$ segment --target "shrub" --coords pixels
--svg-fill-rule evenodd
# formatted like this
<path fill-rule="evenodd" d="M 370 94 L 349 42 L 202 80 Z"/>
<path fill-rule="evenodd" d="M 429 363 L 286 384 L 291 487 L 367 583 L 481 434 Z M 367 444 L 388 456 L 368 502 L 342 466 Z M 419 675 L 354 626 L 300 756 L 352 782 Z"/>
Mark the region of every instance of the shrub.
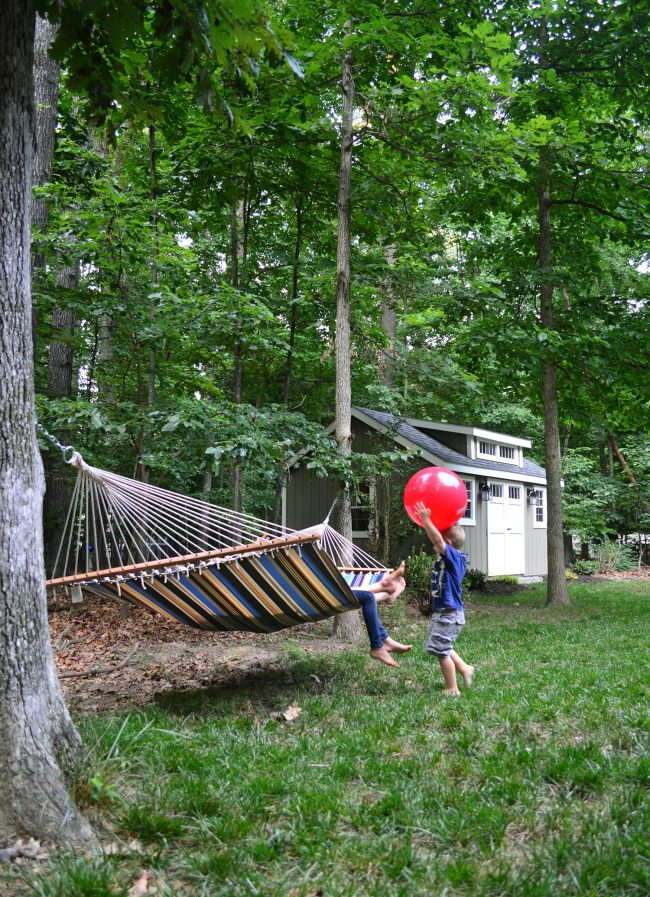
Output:
<path fill-rule="evenodd" d="M 596 544 L 594 548 L 594 558 L 598 566 L 598 573 L 622 572 L 632 570 L 636 567 L 631 548 L 616 541 L 606 541 L 601 543 Z"/>
<path fill-rule="evenodd" d="M 578 579 L 578 574 L 572 570 L 570 569 L 565 569 L 565 579 L 568 581 L 574 581 Z"/>
<path fill-rule="evenodd" d="M 517 585 L 519 584 L 517 576 L 511 575 L 502 575 L 498 576 L 491 577 L 491 582 L 497 582 L 506 584 L 511 585 Z"/>
<path fill-rule="evenodd" d="M 483 571 L 473 568 L 468 568 L 463 581 L 463 590 L 469 592 L 484 590 L 487 582 L 487 576 Z"/>
<path fill-rule="evenodd" d="M 571 570 L 580 575 L 592 575 L 598 572 L 599 563 L 595 560 L 577 559 L 571 566 Z"/>

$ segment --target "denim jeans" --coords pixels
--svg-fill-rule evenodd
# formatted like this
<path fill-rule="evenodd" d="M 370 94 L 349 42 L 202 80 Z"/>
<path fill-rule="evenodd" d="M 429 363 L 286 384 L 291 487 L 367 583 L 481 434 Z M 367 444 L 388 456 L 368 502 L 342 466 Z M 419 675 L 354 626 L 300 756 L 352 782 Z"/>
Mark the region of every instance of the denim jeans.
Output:
<path fill-rule="evenodd" d="M 388 638 L 388 634 L 382 625 L 377 610 L 377 604 L 375 596 L 372 592 L 362 590 L 352 589 L 353 593 L 360 603 L 365 625 L 367 630 L 372 649 L 382 647 L 384 639 Z"/>

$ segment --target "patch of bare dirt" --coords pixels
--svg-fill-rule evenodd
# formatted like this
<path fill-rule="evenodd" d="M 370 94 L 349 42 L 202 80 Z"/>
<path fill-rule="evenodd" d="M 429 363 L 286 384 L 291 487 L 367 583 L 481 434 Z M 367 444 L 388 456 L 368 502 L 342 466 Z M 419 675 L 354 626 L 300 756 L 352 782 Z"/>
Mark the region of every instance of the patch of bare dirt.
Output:
<path fill-rule="evenodd" d="M 284 666 L 284 647 L 289 640 L 306 652 L 320 653 L 343 650 L 347 646 L 331 638 L 332 621 L 310 624 L 271 634 L 205 632 L 175 622 L 136 606 L 129 607 L 128 617 L 122 618 L 122 605 L 109 599 L 86 597 L 81 604 L 72 604 L 64 596 L 51 599 L 48 609 L 51 635 L 57 669 L 68 706 L 78 713 L 119 712 L 153 702 L 169 693 L 222 685 L 230 685 L 242 675 L 267 674 Z"/>

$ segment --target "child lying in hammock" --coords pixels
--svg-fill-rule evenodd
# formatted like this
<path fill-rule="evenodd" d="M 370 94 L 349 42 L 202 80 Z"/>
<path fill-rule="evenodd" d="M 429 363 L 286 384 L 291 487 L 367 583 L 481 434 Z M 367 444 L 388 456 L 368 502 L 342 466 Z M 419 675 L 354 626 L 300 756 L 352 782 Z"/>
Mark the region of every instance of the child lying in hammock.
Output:
<path fill-rule="evenodd" d="M 392 639 L 381 624 L 377 609 L 377 603 L 385 601 L 390 607 L 404 590 L 406 584 L 403 576 L 404 570 L 404 562 L 400 566 L 384 576 L 382 580 L 364 589 L 352 589 L 360 604 L 371 647 L 370 654 L 372 658 L 392 667 L 399 667 L 398 663 L 390 655 L 409 652 L 413 645 L 404 645 Z"/>

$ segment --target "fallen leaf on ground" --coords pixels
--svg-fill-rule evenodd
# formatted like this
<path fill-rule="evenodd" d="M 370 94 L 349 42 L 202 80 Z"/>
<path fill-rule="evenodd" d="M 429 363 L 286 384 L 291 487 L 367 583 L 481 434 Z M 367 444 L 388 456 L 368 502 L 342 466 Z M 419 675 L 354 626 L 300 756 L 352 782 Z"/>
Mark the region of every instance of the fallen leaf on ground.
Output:
<path fill-rule="evenodd" d="M 135 881 L 127 893 L 127 897 L 143 897 L 148 894 L 153 894 L 153 891 L 150 887 L 150 873 L 144 869 Z"/>
<path fill-rule="evenodd" d="M 296 719 L 301 713 L 301 709 L 298 705 L 294 703 L 285 711 L 282 715 L 286 721 L 292 721 Z"/>

